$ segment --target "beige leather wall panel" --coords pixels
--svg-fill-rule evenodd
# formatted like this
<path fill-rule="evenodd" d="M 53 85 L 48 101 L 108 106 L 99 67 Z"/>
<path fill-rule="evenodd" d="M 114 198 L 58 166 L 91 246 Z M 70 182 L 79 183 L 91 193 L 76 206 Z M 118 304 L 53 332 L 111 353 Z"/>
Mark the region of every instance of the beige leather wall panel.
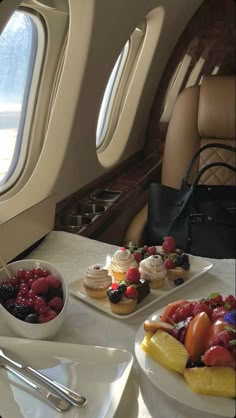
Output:
<path fill-rule="evenodd" d="M 55 195 L 52 195 L 41 202 L 28 209 L 6 222 L 0 225 L 0 253 L 5 262 L 8 262 L 27 248 L 51 231 L 54 225 L 55 203 Z"/>

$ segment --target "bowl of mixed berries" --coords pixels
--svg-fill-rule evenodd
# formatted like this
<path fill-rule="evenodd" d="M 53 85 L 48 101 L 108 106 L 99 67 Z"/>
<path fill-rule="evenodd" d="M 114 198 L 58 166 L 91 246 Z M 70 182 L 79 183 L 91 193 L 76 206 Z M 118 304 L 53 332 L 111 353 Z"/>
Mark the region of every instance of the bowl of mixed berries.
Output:
<path fill-rule="evenodd" d="M 31 339 L 47 339 L 53 336 L 59 331 L 65 316 L 65 312 L 68 299 L 68 286 L 65 277 L 56 266 L 48 262 L 44 261 L 26 259 L 7 264 L 8 275 L 4 268 L 0 269 L 0 308 L 2 315 L 10 328 L 19 336 Z"/>

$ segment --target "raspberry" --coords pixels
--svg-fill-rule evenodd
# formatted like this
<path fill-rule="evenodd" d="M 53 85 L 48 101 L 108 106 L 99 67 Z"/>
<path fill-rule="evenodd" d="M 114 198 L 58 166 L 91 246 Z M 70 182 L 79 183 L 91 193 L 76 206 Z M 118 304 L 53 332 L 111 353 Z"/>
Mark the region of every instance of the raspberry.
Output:
<path fill-rule="evenodd" d="M 141 252 L 134 252 L 133 255 L 134 258 L 138 264 L 142 261 L 142 256 Z"/>
<path fill-rule="evenodd" d="M 138 269 L 134 267 L 130 267 L 127 272 L 126 275 L 127 281 L 129 281 L 131 283 L 137 283 L 139 281 L 140 277 L 140 273 Z"/>
<path fill-rule="evenodd" d="M 124 296 L 130 299 L 137 299 L 138 297 L 138 292 L 136 288 L 132 286 L 129 286 L 126 290 L 124 294 Z"/>
<path fill-rule="evenodd" d="M 147 248 L 147 252 L 151 255 L 155 255 L 156 253 L 156 247 L 154 246 L 149 247 Z"/>
<path fill-rule="evenodd" d="M 42 278 L 39 278 L 32 283 L 32 287 L 31 288 L 37 295 L 46 294 L 48 290 L 48 286 L 49 287 L 47 278 L 46 278 L 40 277 Z"/>
<path fill-rule="evenodd" d="M 55 318 L 57 315 L 58 314 L 54 311 L 50 309 L 48 309 L 48 310 L 40 314 L 38 320 L 39 323 L 43 323 L 48 322 Z"/>
<path fill-rule="evenodd" d="M 63 306 L 63 300 L 61 298 L 57 297 L 56 297 L 52 299 L 51 299 L 48 304 L 48 308 L 49 307 L 58 313 L 62 310 Z"/>
<path fill-rule="evenodd" d="M 47 281 L 49 289 L 50 288 L 59 288 L 61 285 L 61 280 L 56 277 L 52 275 L 50 275 L 46 277 L 46 281 Z"/>
<path fill-rule="evenodd" d="M 175 264 L 172 259 L 168 258 L 167 258 L 164 263 L 164 265 L 167 270 L 175 268 Z"/>
<path fill-rule="evenodd" d="M 169 253 L 174 251 L 175 249 L 175 241 L 173 237 L 164 237 L 164 241 L 162 245 L 162 248 L 164 252 L 168 252 Z"/>
<path fill-rule="evenodd" d="M 122 251 L 126 251 L 126 248 L 125 247 L 121 247 L 120 250 Z"/>
<path fill-rule="evenodd" d="M 34 308 L 36 312 L 38 312 L 42 309 L 41 308 L 46 306 L 46 304 L 45 300 L 41 297 L 37 297 L 34 304 Z"/>
<path fill-rule="evenodd" d="M 111 284 L 111 289 L 116 290 L 118 289 L 118 283 L 115 282 Z"/>

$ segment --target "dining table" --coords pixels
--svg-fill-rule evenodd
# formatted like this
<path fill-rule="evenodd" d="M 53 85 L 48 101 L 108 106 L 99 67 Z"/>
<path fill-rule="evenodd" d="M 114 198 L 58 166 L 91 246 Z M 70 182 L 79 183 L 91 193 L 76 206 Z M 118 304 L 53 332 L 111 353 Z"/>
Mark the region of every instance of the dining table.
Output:
<path fill-rule="evenodd" d="M 119 403 L 114 414 L 114 418 L 213 418 L 219 415 L 197 410 L 165 393 L 151 381 L 146 373 L 142 370 L 135 354 L 135 339 L 138 331 L 146 319 L 154 312 L 162 308 L 169 303 L 179 299 L 200 299 L 207 296 L 213 292 L 218 292 L 224 295 L 235 294 L 235 259 L 203 259 L 213 264 L 211 269 L 185 286 L 177 286 L 175 292 L 169 294 L 129 318 L 120 318 L 112 316 L 71 295 L 69 297 L 65 320 L 58 334 L 50 340 L 54 342 L 70 343 L 95 347 L 108 347 L 120 350 L 126 350 L 133 355 L 133 365 Z M 24 258 L 42 260 L 55 264 L 65 276 L 69 285 L 75 281 L 84 277 L 88 267 L 97 263 L 105 265 L 108 258 L 120 247 L 67 232 L 53 230 Z M 0 317 L 0 337 L 18 337 L 7 325 L 4 319 Z M 43 412 L 37 411 L 37 417 L 44 418 Z M 78 410 L 76 417 L 80 415 Z"/>

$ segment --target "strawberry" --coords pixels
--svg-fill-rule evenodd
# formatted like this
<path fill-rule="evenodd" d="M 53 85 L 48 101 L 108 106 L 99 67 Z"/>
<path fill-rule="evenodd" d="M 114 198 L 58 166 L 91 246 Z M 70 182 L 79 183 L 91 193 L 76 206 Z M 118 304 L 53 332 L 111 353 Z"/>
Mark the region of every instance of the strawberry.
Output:
<path fill-rule="evenodd" d="M 138 297 L 138 292 L 136 288 L 132 286 L 129 286 L 126 290 L 124 294 L 125 297 L 131 299 L 137 299 Z"/>
<path fill-rule="evenodd" d="M 235 361 L 233 356 L 231 352 L 227 349 L 223 347 L 219 346 L 212 346 L 206 351 L 202 357 L 202 359 L 206 366 L 224 366 L 235 367 Z"/>
<path fill-rule="evenodd" d="M 168 258 L 164 261 L 164 265 L 167 270 L 175 268 L 175 264 L 172 259 Z"/>
<path fill-rule="evenodd" d="M 211 315 L 212 322 L 214 322 L 218 319 L 223 319 L 224 315 L 228 312 L 229 312 L 229 310 L 222 306 L 214 308 L 214 309 L 212 313 L 212 317 Z"/>
<path fill-rule="evenodd" d="M 46 278 L 40 277 L 42 278 L 39 278 L 32 283 L 31 289 L 38 295 L 46 294 L 48 291 L 48 282 Z"/>
<path fill-rule="evenodd" d="M 133 283 L 137 283 L 139 281 L 140 277 L 140 273 L 138 269 L 139 268 L 131 267 L 130 267 L 127 272 L 126 274 L 126 278 L 128 282 Z"/>
<path fill-rule="evenodd" d="M 63 306 L 63 300 L 59 297 L 55 297 L 49 301 L 48 306 L 48 307 L 52 309 L 58 313 L 62 310 Z"/>
<path fill-rule="evenodd" d="M 142 261 L 142 256 L 141 252 L 134 252 L 133 255 L 134 258 L 138 264 Z"/>
<path fill-rule="evenodd" d="M 164 241 L 162 245 L 162 250 L 165 252 L 169 253 L 174 251 L 175 249 L 175 241 L 173 237 L 164 237 Z"/>
<path fill-rule="evenodd" d="M 212 312 L 212 310 L 203 302 L 197 302 L 195 306 L 194 305 L 193 314 L 195 317 L 198 313 L 202 312 L 206 312 L 209 318 L 211 318 Z"/>
<path fill-rule="evenodd" d="M 61 285 L 61 280 L 56 277 L 52 275 L 48 275 L 45 279 L 47 281 L 49 289 L 50 288 L 59 288 Z"/>

